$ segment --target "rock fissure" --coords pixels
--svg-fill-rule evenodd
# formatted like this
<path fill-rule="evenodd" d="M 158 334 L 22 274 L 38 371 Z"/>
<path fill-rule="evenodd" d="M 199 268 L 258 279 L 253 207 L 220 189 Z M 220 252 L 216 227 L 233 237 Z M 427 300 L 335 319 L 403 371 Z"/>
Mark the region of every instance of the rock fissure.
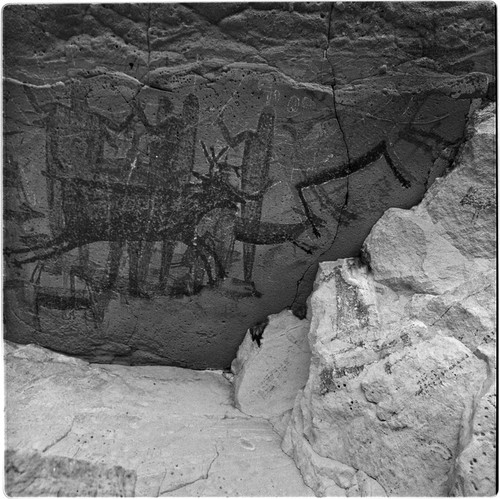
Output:
<path fill-rule="evenodd" d="M 59 437 L 53 442 L 45 447 L 41 452 L 43 454 L 55 446 L 63 440 L 72 432 L 75 419 L 73 418 L 72 420 L 69 428 L 63 435 Z"/>
<path fill-rule="evenodd" d="M 167 469 L 166 468 L 158 486 L 158 489 L 156 493 L 155 497 L 159 497 L 161 493 L 161 488 L 164 482 L 168 472 L 169 471 L 168 468 Z"/>
<path fill-rule="evenodd" d="M 485 287 L 475 291 L 469 294 L 463 298 L 461 297 L 450 304 L 442 314 L 435 320 L 429 326 L 433 326 L 449 313 L 450 310 L 454 307 L 464 302 L 474 296 L 487 290 L 491 288 L 493 286 L 490 284 Z"/>
<path fill-rule="evenodd" d="M 351 158 L 346 133 L 341 122 L 337 107 L 337 89 L 336 91 L 337 81 L 335 68 L 333 62 L 329 60 L 330 38 L 330 34 L 334 4 L 332 3 L 330 7 L 329 18 L 329 23 L 327 37 L 327 47 L 325 51 L 325 60 L 330 66 L 332 81 L 331 86 L 332 92 L 333 110 L 336 122 L 337 122 L 345 149 L 346 156 L 348 165 L 351 165 Z M 347 209 L 349 201 L 349 176 L 347 176 L 346 180 L 344 201 L 340 209 L 336 227 L 330 246 L 320 255 L 319 259 L 333 248 L 337 239 L 344 214 Z"/>
<path fill-rule="evenodd" d="M 207 480 L 213 465 L 220 455 L 218 448 L 215 449 L 216 453 L 215 456 L 211 460 L 205 472 L 199 477 L 193 480 L 179 485 L 172 488 L 161 491 L 158 495 L 158 497 L 165 494 L 179 490 L 188 486 L 196 483 L 202 480 Z"/>

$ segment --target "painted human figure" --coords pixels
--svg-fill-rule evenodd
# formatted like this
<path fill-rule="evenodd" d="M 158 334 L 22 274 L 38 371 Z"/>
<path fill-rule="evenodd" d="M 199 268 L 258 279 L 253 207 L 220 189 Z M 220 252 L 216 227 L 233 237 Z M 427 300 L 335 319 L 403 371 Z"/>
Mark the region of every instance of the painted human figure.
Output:
<path fill-rule="evenodd" d="M 158 196 L 164 196 L 167 190 L 169 201 L 173 207 L 181 204 L 194 167 L 195 148 L 199 110 L 198 98 L 190 93 L 184 101 L 182 116 L 171 115 L 173 105 L 167 97 L 160 97 L 155 124 L 151 124 L 139 102 L 135 104 L 136 115 L 145 131 L 133 141 L 135 154 L 127 181 L 136 182 L 151 188 L 150 204 L 152 210 L 163 201 Z M 129 291 L 131 295 L 144 295 L 143 289 L 148 273 L 155 241 L 126 241 L 129 260 Z M 159 283 L 160 290 L 165 290 L 176 242 L 166 238 L 162 243 Z M 108 285 L 113 287 L 118 276 L 119 265 L 125 241 L 110 242 L 109 273 Z M 157 192 L 157 187 L 161 187 L 161 194 Z"/>
<path fill-rule="evenodd" d="M 71 79 L 66 85 L 69 91 L 69 105 L 54 100 L 44 104 L 40 104 L 31 85 L 23 84 L 24 90 L 32 106 L 43 117 L 39 120 L 46 128 L 46 156 L 47 190 L 49 210 L 49 226 L 53 235 L 57 236 L 69 222 L 68 217 L 80 216 L 81 213 L 63 213 L 63 196 L 73 196 L 75 192 L 68 191 L 56 177 L 82 177 L 98 172 L 103 161 L 105 143 L 115 144 L 113 132 L 120 132 L 128 126 L 133 116 L 132 111 L 119 125 L 110 119 L 95 112 L 88 106 L 87 97 L 90 90 L 89 83 L 76 79 Z M 88 246 L 79 248 L 80 267 L 83 271 L 87 270 L 89 259 Z M 92 209 L 83 202 L 80 210 Z"/>
<path fill-rule="evenodd" d="M 189 94 L 184 100 L 182 114 L 178 131 L 175 160 L 168 174 L 168 180 L 177 194 L 179 200 L 185 197 L 194 167 L 196 142 L 199 116 L 199 102 L 197 97 L 193 94 Z M 176 243 L 166 240 L 162 244 L 162 248 L 159 281 L 159 288 L 163 291 L 166 287 L 171 263 Z M 197 269 L 199 262 L 198 263 L 195 254 L 187 261 L 193 268 L 193 280 L 198 281 L 200 273 Z"/>
<path fill-rule="evenodd" d="M 242 142 L 245 142 L 241 170 L 241 187 L 244 192 L 256 192 L 264 189 L 269 181 L 269 171 L 273 145 L 275 113 L 273 108 L 266 106 L 261 112 L 256 130 L 249 130 L 241 132 L 233 137 L 230 133 L 221 115 L 218 118 L 218 124 L 224 138 L 231 148 L 234 148 Z M 241 218 L 244 225 L 258 225 L 261 219 L 263 199 L 248 201 L 241 206 Z M 255 258 L 256 245 L 251 243 L 243 243 L 244 280 L 250 283 L 254 281 L 252 277 Z"/>

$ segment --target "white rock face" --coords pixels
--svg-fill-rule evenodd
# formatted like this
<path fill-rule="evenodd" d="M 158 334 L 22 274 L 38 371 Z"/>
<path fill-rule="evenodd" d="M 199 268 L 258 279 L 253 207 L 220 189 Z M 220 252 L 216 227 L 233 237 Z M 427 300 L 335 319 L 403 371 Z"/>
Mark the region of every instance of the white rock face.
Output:
<path fill-rule="evenodd" d="M 257 341 L 252 340 L 251 332 L 249 331 L 238 351 L 237 357 L 232 364 L 232 370 L 235 375 L 234 379 L 235 397 L 236 406 L 245 414 L 264 417 L 270 419 L 278 417 L 293 408 L 294 401 L 298 392 L 305 386 L 309 371 L 309 363 L 311 354 L 307 336 L 310 323 L 307 319 L 300 320 L 289 310 L 285 310 L 269 317 L 269 322 L 263 331 L 259 346 Z"/>
<path fill-rule="evenodd" d="M 6 448 L 25 454 L 35 452 L 41 457 L 37 469 L 46 470 L 47 464 L 61 462 L 71 471 L 75 467 L 70 463 L 86 463 L 82 468 L 87 481 L 83 492 L 101 491 L 105 495 L 111 493 L 109 481 L 103 473 L 101 482 L 91 481 L 92 475 L 119 466 L 136 474 L 135 495 L 145 497 L 172 496 L 312 496 L 313 492 L 305 486 L 295 464 L 280 448 L 280 439 L 267 420 L 245 416 L 232 405 L 230 384 L 220 372 L 192 370 L 159 366 L 142 366 L 96 365 L 54 353 L 34 345 L 16 346 L 7 344 L 5 350 L 6 408 Z M 74 492 L 74 481 L 61 482 L 61 472 L 54 478 L 49 469 L 35 484 L 39 495 Z M 10 491 L 31 492 L 17 460 L 18 471 L 10 481 Z"/>
<path fill-rule="evenodd" d="M 376 225 L 364 244 L 364 263 L 356 259 L 321 263 L 310 302 L 311 325 L 309 336 L 312 354 L 309 378 L 303 391 L 297 397 L 282 448 L 294 458 L 306 482 L 318 495 L 403 496 L 490 495 L 495 494 L 495 337 L 496 289 L 495 230 L 495 110 L 491 107 L 478 113 L 471 129 L 472 135 L 453 171 L 433 184 L 422 203 L 412 210 L 389 209 Z"/>

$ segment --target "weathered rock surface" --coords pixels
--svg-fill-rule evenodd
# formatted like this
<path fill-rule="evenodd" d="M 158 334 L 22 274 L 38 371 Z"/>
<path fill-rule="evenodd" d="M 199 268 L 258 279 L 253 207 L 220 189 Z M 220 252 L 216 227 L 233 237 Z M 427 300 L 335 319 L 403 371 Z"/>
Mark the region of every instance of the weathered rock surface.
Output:
<path fill-rule="evenodd" d="M 294 463 L 280 448 L 280 439 L 266 419 L 248 417 L 233 407 L 231 396 L 231 385 L 220 372 L 208 371 L 202 372 L 172 367 L 95 365 L 31 345 L 19 347 L 7 343 L 5 350 L 6 382 L 6 447 L 20 452 L 38 452 L 41 456 L 38 471 L 46 470 L 47 463 L 62 462 L 71 469 L 74 462 L 87 461 L 84 469 L 93 470 L 120 466 L 137 474 L 135 495 L 152 497 L 176 495 L 181 496 L 313 496 L 312 490 L 305 486 Z M 55 492 L 55 484 L 39 482 L 41 492 Z M 90 494 L 94 490 L 90 486 L 83 491 Z"/>
<path fill-rule="evenodd" d="M 463 428 L 460 437 L 460 454 L 456 461 L 455 473 L 452 477 L 452 495 L 459 496 L 491 496 L 497 489 L 498 472 L 496 443 L 497 439 L 496 410 L 497 388 L 496 383 L 497 379 L 496 368 L 497 363 L 496 352 L 496 347 L 492 345 L 478 347 L 477 355 L 485 360 L 488 365 L 488 377 L 483 384 L 483 388 L 476 398 L 471 412 L 464 414 Z"/>
<path fill-rule="evenodd" d="M 5 453 L 5 491 L 9 497 L 43 496 L 68 497 L 77 496 L 98 497 L 109 496 L 134 497 L 136 475 L 132 472 L 128 472 L 122 468 L 117 466 L 110 469 L 84 461 L 54 456 L 44 457 L 36 452 L 24 452 L 8 450 Z"/>
<path fill-rule="evenodd" d="M 292 409 L 297 393 L 305 386 L 309 371 L 310 349 L 307 336 L 310 323 L 305 319 L 301 320 L 294 316 L 290 310 L 284 310 L 280 314 L 272 315 L 268 318 L 268 322 L 255 327 L 248 332 L 238 351 L 238 355 L 232 364 L 233 380 L 235 401 L 236 407 L 246 414 L 271 419 L 281 416 L 286 412 Z"/>
<path fill-rule="evenodd" d="M 228 368 L 248 328 L 292 304 L 303 304 L 311 290 L 318 262 L 356 255 L 374 223 L 390 207 L 408 208 L 418 203 L 429 186 L 450 166 L 462 142 L 469 113 L 483 99 L 493 99 L 495 67 L 495 15 L 493 3 L 265 3 L 185 4 L 168 2 L 160 4 L 9 5 L 4 9 L 5 179 L 5 242 L 9 254 L 5 283 L 7 338 L 20 343 L 35 343 L 96 362 Z M 449 258 L 459 257 L 450 249 Z"/>
<path fill-rule="evenodd" d="M 363 260 L 347 259 L 321 264 L 310 301 L 311 326 L 309 334 L 312 356 L 308 382 L 297 398 L 283 444 L 284 450 L 295 458 L 306 482 L 320 495 L 379 495 L 383 491 L 390 496 L 495 495 L 496 406 L 495 333 L 496 214 L 495 107 L 489 107 L 477 113 L 470 125 L 469 137 L 453 170 L 433 185 L 420 205 L 408 211 L 390 208 L 377 223 L 363 246 Z M 370 488 L 361 477 L 370 479 Z"/>

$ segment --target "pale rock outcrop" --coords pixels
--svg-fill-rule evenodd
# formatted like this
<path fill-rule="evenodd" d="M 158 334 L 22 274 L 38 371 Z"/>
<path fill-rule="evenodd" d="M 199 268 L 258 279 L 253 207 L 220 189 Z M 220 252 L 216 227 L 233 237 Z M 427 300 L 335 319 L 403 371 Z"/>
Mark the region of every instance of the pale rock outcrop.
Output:
<path fill-rule="evenodd" d="M 248 331 L 235 359 L 232 364 L 233 379 L 236 407 L 248 415 L 264 417 L 271 420 L 278 431 L 287 423 L 288 412 L 292 409 L 298 391 L 304 387 L 308 377 L 311 352 L 308 341 L 309 320 L 297 318 L 290 310 L 284 310 L 280 313 L 269 316 L 267 325 L 263 324 Z"/>
<path fill-rule="evenodd" d="M 298 394 L 282 448 L 294 458 L 306 482 L 319 495 L 386 495 L 394 496 L 491 495 L 495 493 L 495 357 L 495 157 L 495 108 L 489 107 L 477 113 L 471 122 L 468 139 L 453 170 L 435 182 L 420 205 L 412 210 L 389 209 L 377 223 L 364 244 L 362 260 L 350 259 L 321 263 L 309 305 L 311 324 L 309 338 L 312 354 L 309 378 L 304 390 Z"/>
<path fill-rule="evenodd" d="M 145 497 L 172 496 L 310 496 L 314 494 L 303 482 L 294 462 L 280 448 L 281 440 L 266 419 L 249 417 L 233 407 L 231 396 L 231 385 L 220 372 L 192 370 L 160 366 L 139 366 L 97 365 L 55 353 L 35 345 L 17 346 L 6 342 L 5 351 L 6 402 L 5 407 L 5 446 L 16 452 L 7 456 L 7 490 L 25 495 L 130 495 L 129 488 L 118 489 L 124 476 L 126 488 L 132 485 L 133 476 L 123 474 L 126 469 L 136 475 L 135 495 Z M 81 486 L 77 491 L 74 474 L 81 475 Z"/>

